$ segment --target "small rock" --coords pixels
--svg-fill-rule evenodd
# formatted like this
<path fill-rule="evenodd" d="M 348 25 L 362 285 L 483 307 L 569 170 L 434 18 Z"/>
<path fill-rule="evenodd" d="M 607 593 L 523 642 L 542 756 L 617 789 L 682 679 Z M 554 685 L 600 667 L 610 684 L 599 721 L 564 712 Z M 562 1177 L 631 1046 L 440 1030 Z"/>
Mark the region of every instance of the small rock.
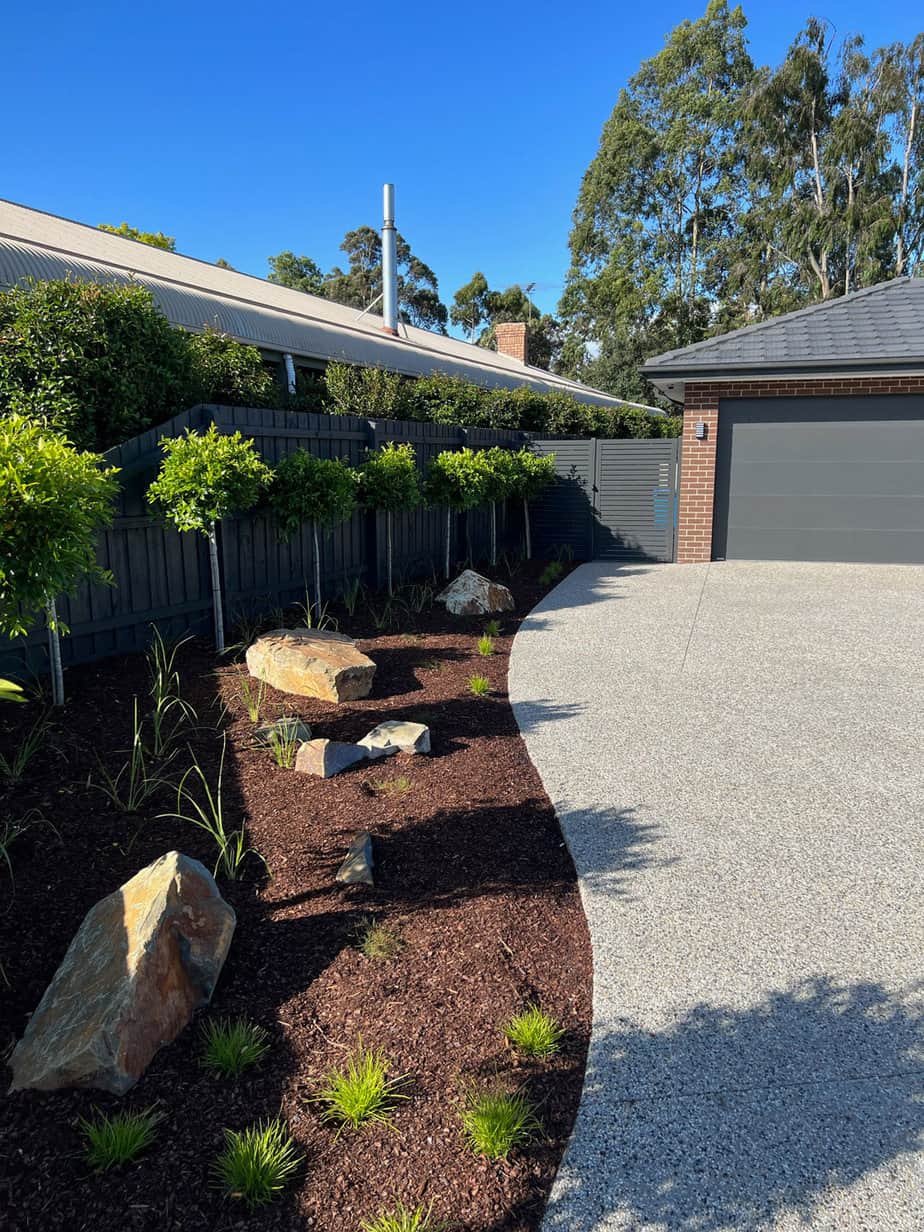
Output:
<path fill-rule="evenodd" d="M 471 570 L 466 570 L 437 596 L 438 600 L 445 602 L 448 612 L 458 615 L 481 615 L 514 609 L 514 601 L 510 591 L 501 584 L 493 582 Z"/>
<path fill-rule="evenodd" d="M 163 855 L 89 910 L 11 1057 L 12 1090 L 27 1088 L 53 1090 L 65 1087 L 93 1087 L 121 1095 L 134 1085 L 160 1047 L 171 1042 L 189 1022 L 195 1010 L 208 1004 L 223 965 L 235 927 L 235 912 L 222 898 L 212 876 L 200 862 L 174 851 Z"/>
<path fill-rule="evenodd" d="M 302 744 L 296 753 L 295 770 L 299 773 L 329 778 L 368 758 L 367 750 L 359 745 L 322 739 L 313 739 Z"/>
<path fill-rule="evenodd" d="M 255 640 L 246 653 L 246 664 L 251 675 L 284 692 L 338 702 L 355 700 L 367 696 L 371 689 L 376 666 L 373 661 L 359 651 L 354 640 L 345 635 L 331 631 L 302 628 L 283 628 L 266 633 Z"/>
<path fill-rule="evenodd" d="M 336 875 L 336 881 L 345 884 L 365 884 L 373 887 L 373 859 L 371 835 L 367 832 L 359 832 L 349 847 L 347 854 Z"/>
<path fill-rule="evenodd" d="M 429 728 L 424 724 L 403 720 L 387 720 L 376 727 L 358 742 L 359 746 L 366 749 L 371 760 L 396 753 L 400 751 L 410 753 L 429 753 L 431 748 Z"/>
<path fill-rule="evenodd" d="M 309 725 L 297 717 L 287 716 L 278 720 L 261 724 L 255 729 L 254 736 L 259 743 L 267 746 L 271 745 L 274 734 L 287 741 L 291 740 L 300 743 L 311 740 L 311 729 Z"/>

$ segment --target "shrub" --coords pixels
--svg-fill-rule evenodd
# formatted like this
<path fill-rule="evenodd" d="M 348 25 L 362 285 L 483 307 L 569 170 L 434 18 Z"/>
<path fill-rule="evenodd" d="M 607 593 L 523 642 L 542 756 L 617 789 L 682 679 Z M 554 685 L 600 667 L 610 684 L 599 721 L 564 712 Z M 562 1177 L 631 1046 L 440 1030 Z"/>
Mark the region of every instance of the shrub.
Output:
<path fill-rule="evenodd" d="M 484 501 L 486 490 L 486 473 L 475 452 L 467 447 L 457 451 L 449 450 L 443 451 L 430 461 L 427 471 L 425 485 L 425 493 L 429 503 L 446 508 L 446 520 L 444 560 L 444 574 L 448 581 L 450 575 L 451 555 L 452 514 L 473 508 Z"/>
<path fill-rule="evenodd" d="M 140 1112 L 120 1112 L 110 1116 L 100 1113 L 94 1121 L 80 1119 L 79 1125 L 87 1141 L 86 1160 L 96 1170 L 102 1170 L 132 1162 L 155 1140 L 158 1126 L 163 1119 L 163 1114 L 156 1112 L 153 1107 Z"/>
<path fill-rule="evenodd" d="M 485 634 L 478 639 L 477 646 L 478 654 L 484 657 L 491 656 L 494 652 L 494 642 L 491 636 Z"/>
<path fill-rule="evenodd" d="M 368 416 L 395 419 L 404 418 L 406 409 L 405 392 L 406 380 L 398 374 L 375 367 L 362 368 L 344 363 L 332 363 L 327 366 L 324 377 L 327 394 L 325 410 L 331 414 L 350 414 L 362 417 Z"/>
<path fill-rule="evenodd" d="M 206 328 L 202 333 L 186 335 L 191 365 L 191 379 L 190 404 L 198 402 L 216 404 L 261 407 L 277 405 L 281 400 L 277 383 L 265 366 L 259 350 L 212 328 Z"/>
<path fill-rule="evenodd" d="M 532 552 L 529 504 L 545 490 L 556 482 L 555 463 L 554 454 L 542 456 L 533 453 L 529 448 L 525 447 L 513 455 L 510 482 L 511 494 L 523 502 L 526 559 L 530 559 Z"/>
<path fill-rule="evenodd" d="M 487 696 L 490 691 L 490 682 L 488 678 L 482 675 L 471 675 L 469 682 L 469 689 L 472 694 L 479 697 Z"/>
<path fill-rule="evenodd" d="M 243 1019 L 229 1020 L 207 1020 L 203 1027 L 204 1047 L 202 1061 L 203 1066 L 227 1077 L 236 1077 L 259 1062 L 269 1049 L 269 1035 L 265 1029 Z"/>
<path fill-rule="evenodd" d="M 473 1151 L 490 1159 L 504 1159 L 515 1147 L 527 1144 L 543 1129 L 533 1106 L 524 1093 L 518 1092 L 512 1094 L 497 1090 L 471 1093 L 462 1114 L 462 1126 L 467 1143 Z"/>
<path fill-rule="evenodd" d="M 505 1028 L 505 1035 L 510 1044 L 519 1052 L 527 1056 L 536 1057 L 547 1057 L 553 1055 L 558 1051 L 564 1032 L 553 1017 L 543 1011 L 537 1005 L 532 1004 L 519 1014 L 511 1018 Z"/>
<path fill-rule="evenodd" d="M 362 1232 L 447 1232 L 447 1224 L 433 1220 L 431 1207 L 425 1208 L 422 1204 L 414 1208 L 408 1208 L 399 1202 L 392 1210 L 380 1212 L 373 1220 L 362 1221 Z"/>
<path fill-rule="evenodd" d="M 409 511 L 421 502 L 421 495 L 413 445 L 389 442 L 376 451 L 370 451 L 359 469 L 360 499 L 365 508 L 384 512 L 386 517 L 386 561 L 388 594 L 393 596 L 393 513 Z"/>
<path fill-rule="evenodd" d="M 350 1055 L 342 1068 L 333 1067 L 324 1077 L 323 1084 L 314 1099 L 325 1106 L 321 1118 L 342 1127 L 357 1129 L 369 1122 L 390 1124 L 395 1102 L 408 1097 L 399 1091 L 407 1080 L 406 1076 L 390 1077 L 390 1065 L 381 1049 L 364 1049 L 361 1040 L 354 1053 Z"/>
<path fill-rule="evenodd" d="M 243 1200 L 251 1210 L 267 1204 L 280 1194 L 299 1166 L 302 1160 L 284 1122 L 278 1119 L 259 1123 L 240 1132 L 225 1129 L 225 1148 L 215 1161 L 214 1172 L 219 1184 L 228 1196 Z"/>

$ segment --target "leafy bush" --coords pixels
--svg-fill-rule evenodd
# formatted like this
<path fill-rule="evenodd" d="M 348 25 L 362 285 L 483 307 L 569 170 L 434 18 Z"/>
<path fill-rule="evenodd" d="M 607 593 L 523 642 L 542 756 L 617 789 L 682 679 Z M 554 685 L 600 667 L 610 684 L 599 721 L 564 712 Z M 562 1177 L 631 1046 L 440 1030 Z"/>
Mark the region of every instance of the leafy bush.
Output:
<path fill-rule="evenodd" d="M 406 418 L 406 380 L 398 374 L 376 367 L 363 368 L 336 362 L 327 366 L 324 377 L 327 394 L 325 410 L 331 414 L 350 414 L 361 417 L 382 417 L 392 419 Z"/>
<path fill-rule="evenodd" d="M 204 1046 L 202 1060 L 203 1066 L 226 1077 L 236 1077 L 259 1062 L 269 1049 L 269 1037 L 266 1029 L 242 1019 L 230 1020 L 206 1020 L 203 1029 Z"/>
<path fill-rule="evenodd" d="M 532 1004 L 519 1014 L 511 1018 L 505 1028 L 505 1037 L 518 1052 L 530 1057 L 547 1057 L 553 1055 L 558 1051 L 564 1032 L 553 1017 L 541 1010 L 538 1005 Z"/>
<path fill-rule="evenodd" d="M 219 1183 L 228 1196 L 243 1200 L 250 1210 L 267 1204 L 279 1195 L 300 1165 L 302 1160 L 284 1122 L 280 1119 L 259 1123 L 240 1132 L 225 1129 L 225 1148 L 215 1161 L 214 1172 Z"/>
<path fill-rule="evenodd" d="M 473 1151 L 490 1159 L 505 1158 L 513 1148 L 526 1144 L 541 1132 L 542 1127 L 535 1113 L 535 1109 L 524 1093 L 519 1092 L 511 1094 L 498 1090 L 470 1093 L 462 1117 L 463 1131 L 467 1142 Z"/>
<path fill-rule="evenodd" d="M 392 1210 L 380 1212 L 373 1220 L 362 1221 L 362 1232 L 447 1232 L 447 1224 L 433 1219 L 432 1208 L 420 1205 L 415 1208 L 408 1208 L 399 1202 Z"/>
<path fill-rule="evenodd" d="M 277 405 L 280 401 L 280 389 L 272 375 L 267 369 L 258 350 L 212 328 L 208 328 L 201 333 L 186 335 L 191 367 L 191 387 L 188 396 L 191 405 L 198 402 L 231 405 L 260 407 Z"/>
<path fill-rule="evenodd" d="M 354 1053 L 350 1055 L 342 1068 L 335 1067 L 328 1071 L 314 1099 L 325 1106 L 321 1118 L 342 1127 L 358 1128 L 369 1122 L 390 1124 L 395 1101 L 406 1098 L 399 1089 L 407 1080 L 406 1076 L 390 1077 L 390 1065 L 381 1049 L 364 1049 L 361 1041 Z"/>
<path fill-rule="evenodd" d="M 102 1170 L 132 1162 L 155 1140 L 158 1125 L 163 1119 L 163 1115 L 150 1108 L 140 1112 L 120 1112 L 110 1116 L 100 1113 L 94 1121 L 80 1119 L 79 1125 L 87 1141 L 86 1159 L 89 1164 L 97 1170 Z"/>
<path fill-rule="evenodd" d="M 469 690 L 475 696 L 480 697 L 487 696 L 490 691 L 490 681 L 484 675 L 471 675 L 469 682 Z"/>

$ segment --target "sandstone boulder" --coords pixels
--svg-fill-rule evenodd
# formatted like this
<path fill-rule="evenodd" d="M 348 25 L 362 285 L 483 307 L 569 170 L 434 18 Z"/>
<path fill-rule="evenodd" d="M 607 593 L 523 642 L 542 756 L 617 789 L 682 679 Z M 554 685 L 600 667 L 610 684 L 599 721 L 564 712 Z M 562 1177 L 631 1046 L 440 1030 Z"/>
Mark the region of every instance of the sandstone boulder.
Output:
<path fill-rule="evenodd" d="M 448 612 L 458 615 L 482 615 L 510 610 L 514 608 L 514 601 L 510 591 L 501 584 L 493 582 L 471 570 L 466 570 L 437 596 L 438 600 L 445 602 Z"/>
<path fill-rule="evenodd" d="M 366 749 L 371 760 L 393 754 L 400 751 L 410 753 L 430 753 L 430 737 L 429 728 L 424 724 L 403 720 L 387 720 L 376 727 L 358 742 L 359 746 Z"/>
<path fill-rule="evenodd" d="M 140 871 L 116 891 L 94 905 L 84 919 L 11 1058 L 12 1089 L 31 1088 L 50 1090 L 71 1086 L 94 1087 L 120 1095 L 133 1086 L 160 1047 L 172 1041 L 189 1022 L 193 1012 L 209 1003 L 230 944 L 236 921 L 233 909 L 222 898 L 212 876 L 200 862 L 172 851 Z"/>
<path fill-rule="evenodd" d="M 350 701 L 367 696 L 371 690 L 375 669 L 374 662 L 358 650 L 354 640 L 345 635 L 331 631 L 302 628 L 282 628 L 267 633 L 256 639 L 246 652 L 246 664 L 251 674 L 283 692 L 335 702 Z"/>
<path fill-rule="evenodd" d="M 299 773 L 329 778 L 368 758 L 367 750 L 355 744 L 338 742 L 325 739 L 314 739 L 301 744 L 296 754 L 295 769 Z"/>
<path fill-rule="evenodd" d="M 357 884 L 374 885 L 372 844 L 371 835 L 367 832 L 359 832 L 349 847 L 347 854 L 336 875 L 336 880 L 343 884 Z"/>

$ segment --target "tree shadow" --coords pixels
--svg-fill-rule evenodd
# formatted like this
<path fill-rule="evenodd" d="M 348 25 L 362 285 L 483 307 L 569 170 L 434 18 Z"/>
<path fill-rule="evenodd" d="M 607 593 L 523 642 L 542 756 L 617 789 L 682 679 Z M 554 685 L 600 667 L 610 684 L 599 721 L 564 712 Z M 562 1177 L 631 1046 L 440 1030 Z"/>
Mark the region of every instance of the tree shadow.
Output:
<path fill-rule="evenodd" d="M 545 1228 L 576 1230 L 618 1225 L 690 1232 L 715 1232 L 729 1228 L 755 1228 L 785 1213 L 809 1222 L 820 1205 L 870 1172 L 914 1154 L 924 1145 L 924 1017 L 919 988 L 900 995 L 876 983 L 841 984 L 824 976 L 771 992 L 747 1008 L 699 1004 L 660 1032 L 618 1023 L 597 1030 L 590 1044 L 581 1109 L 546 1215 Z"/>

